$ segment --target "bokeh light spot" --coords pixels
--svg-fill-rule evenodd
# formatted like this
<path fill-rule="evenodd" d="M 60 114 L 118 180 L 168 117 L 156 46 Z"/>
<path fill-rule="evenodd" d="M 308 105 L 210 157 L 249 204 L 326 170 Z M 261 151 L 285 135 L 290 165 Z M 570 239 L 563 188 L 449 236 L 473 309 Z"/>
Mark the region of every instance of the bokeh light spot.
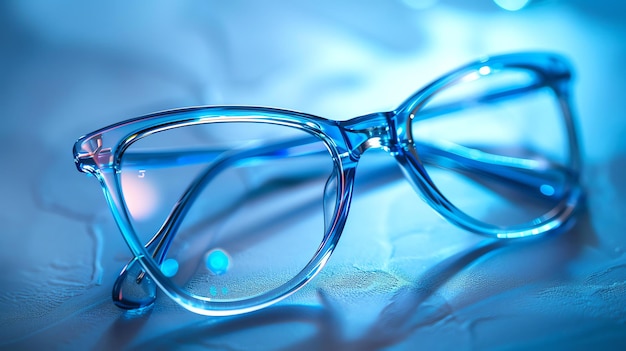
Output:
<path fill-rule="evenodd" d="M 510 11 L 516 11 L 520 10 L 526 6 L 531 1 L 529 0 L 494 0 L 495 3 L 500 7 L 505 10 Z"/>
<path fill-rule="evenodd" d="M 178 261 L 172 258 L 169 258 L 164 261 L 161 265 L 161 270 L 163 274 L 167 277 L 172 277 L 176 275 L 178 271 L 179 267 Z"/>
<path fill-rule="evenodd" d="M 555 194 L 555 190 L 553 186 L 546 184 L 544 184 L 540 186 L 540 192 L 545 195 L 547 196 L 551 196 Z"/>
<path fill-rule="evenodd" d="M 206 258 L 206 266 L 209 271 L 216 275 L 220 275 L 225 273 L 228 269 L 230 265 L 230 259 L 228 255 L 224 251 L 220 249 L 215 249 L 207 253 Z"/>

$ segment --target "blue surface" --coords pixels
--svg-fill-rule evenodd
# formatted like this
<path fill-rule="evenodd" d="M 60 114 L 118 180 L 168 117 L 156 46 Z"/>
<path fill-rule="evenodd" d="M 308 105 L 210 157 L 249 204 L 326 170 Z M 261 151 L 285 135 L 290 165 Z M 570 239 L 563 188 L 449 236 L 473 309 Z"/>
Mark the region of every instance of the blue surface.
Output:
<path fill-rule="evenodd" d="M 2 224 L 0 261 L 6 271 L 0 278 L 0 349 L 160 349 L 183 348 L 236 349 L 446 349 L 555 349 L 623 349 L 626 344 L 626 180 L 626 121 L 624 114 L 626 39 L 626 6 L 610 1 L 535 1 L 516 13 L 503 10 L 490 1 L 404 1 L 381 2 L 333 1 L 278 3 L 208 1 L 177 4 L 167 2 L 133 3 L 119 1 L 102 7 L 67 1 L 45 3 L 6 1 L 0 5 L 0 108 L 3 124 L 0 132 Z M 78 136 L 123 119 L 167 108 L 207 104 L 244 104 L 289 108 L 337 119 L 393 108 L 416 89 L 449 70 L 483 55 L 522 50 L 550 50 L 567 55 L 577 68 L 575 94 L 583 145 L 588 208 L 574 229 L 560 236 L 514 246 L 503 246 L 463 232 L 436 216 L 395 172 L 387 172 L 379 184 L 357 184 L 351 214 L 337 250 L 320 276 L 310 285 L 276 307 L 236 318 L 209 318 L 193 315 L 161 295 L 153 309 L 142 314 L 123 313 L 110 302 L 111 285 L 130 257 L 94 180 L 76 172 L 69 150 Z"/>

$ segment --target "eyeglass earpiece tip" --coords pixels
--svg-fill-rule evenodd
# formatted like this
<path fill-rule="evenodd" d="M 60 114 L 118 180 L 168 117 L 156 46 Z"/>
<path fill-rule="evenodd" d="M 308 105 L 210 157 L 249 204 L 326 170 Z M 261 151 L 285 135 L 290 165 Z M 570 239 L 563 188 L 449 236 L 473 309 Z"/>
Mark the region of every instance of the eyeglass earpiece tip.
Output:
<path fill-rule="evenodd" d="M 132 310 L 145 309 L 153 305 L 156 299 L 156 285 L 150 276 L 146 274 L 139 264 L 134 260 L 127 265 L 117 279 L 112 290 L 112 299 L 116 306 L 126 310 Z"/>

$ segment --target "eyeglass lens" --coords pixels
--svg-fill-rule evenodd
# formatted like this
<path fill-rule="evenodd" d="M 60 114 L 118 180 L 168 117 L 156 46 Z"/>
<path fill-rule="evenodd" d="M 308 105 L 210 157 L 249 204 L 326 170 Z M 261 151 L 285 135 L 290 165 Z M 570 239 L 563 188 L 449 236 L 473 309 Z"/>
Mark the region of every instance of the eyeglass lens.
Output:
<path fill-rule="evenodd" d="M 170 129 L 151 134 L 133 143 L 124 151 L 121 161 L 121 187 L 133 227 L 142 242 L 149 243 L 148 251 L 153 254 L 163 273 L 181 288 L 192 294 L 210 298 L 214 301 L 235 301 L 256 296 L 281 286 L 297 275 L 315 255 L 324 237 L 325 229 L 333 220 L 337 198 L 337 176 L 334 161 L 324 143 L 313 135 L 295 128 L 274 124 L 244 122 L 199 124 Z"/>
<path fill-rule="evenodd" d="M 521 69 L 509 69 L 498 71 L 485 67 L 479 71 L 468 74 L 453 85 L 434 94 L 415 114 L 411 128 L 416 150 L 422 161 L 429 176 L 440 191 L 453 205 L 473 218 L 492 225 L 508 227 L 530 223 L 555 208 L 562 199 L 567 186 L 568 172 L 565 167 L 569 161 L 568 144 L 563 112 L 552 88 L 536 83 L 541 81 L 533 71 Z"/>

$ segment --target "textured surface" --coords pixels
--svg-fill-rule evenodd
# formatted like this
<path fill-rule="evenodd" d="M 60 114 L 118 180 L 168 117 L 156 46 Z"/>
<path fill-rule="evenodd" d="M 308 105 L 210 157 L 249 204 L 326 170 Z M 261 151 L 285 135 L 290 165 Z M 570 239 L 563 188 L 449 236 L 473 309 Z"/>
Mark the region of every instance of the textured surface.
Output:
<path fill-rule="evenodd" d="M 0 6 L 0 106 L 1 210 L 0 262 L 6 269 L 0 277 L 0 349 L 299 349 L 486 349 L 501 348 L 622 349 L 626 346 L 626 152 L 624 107 L 626 43 L 625 6 L 609 1 L 539 1 L 520 12 L 505 12 L 489 1 L 404 1 L 297 1 L 288 6 L 278 2 L 228 1 L 193 1 L 183 4 L 164 1 L 128 4 L 122 0 L 103 7 L 67 1 L 53 2 L 4 1 Z M 574 229 L 555 238 L 508 246 L 478 238 L 444 222 L 425 206 L 395 171 L 385 174 L 386 184 L 357 184 L 351 215 L 338 248 L 325 270 L 309 286 L 273 308 L 236 318 L 209 318 L 192 315 L 161 296 L 150 312 L 135 316 L 121 312 L 110 301 L 111 285 L 130 255 L 112 220 L 96 181 L 76 172 L 69 151 L 75 139 L 82 134 L 123 119 L 166 108 L 206 104 L 240 104 L 284 107 L 338 119 L 392 108 L 419 87 L 456 66 L 486 54 L 521 50 L 550 50 L 566 54 L 578 69 L 575 92 L 584 150 L 588 208 Z"/>

